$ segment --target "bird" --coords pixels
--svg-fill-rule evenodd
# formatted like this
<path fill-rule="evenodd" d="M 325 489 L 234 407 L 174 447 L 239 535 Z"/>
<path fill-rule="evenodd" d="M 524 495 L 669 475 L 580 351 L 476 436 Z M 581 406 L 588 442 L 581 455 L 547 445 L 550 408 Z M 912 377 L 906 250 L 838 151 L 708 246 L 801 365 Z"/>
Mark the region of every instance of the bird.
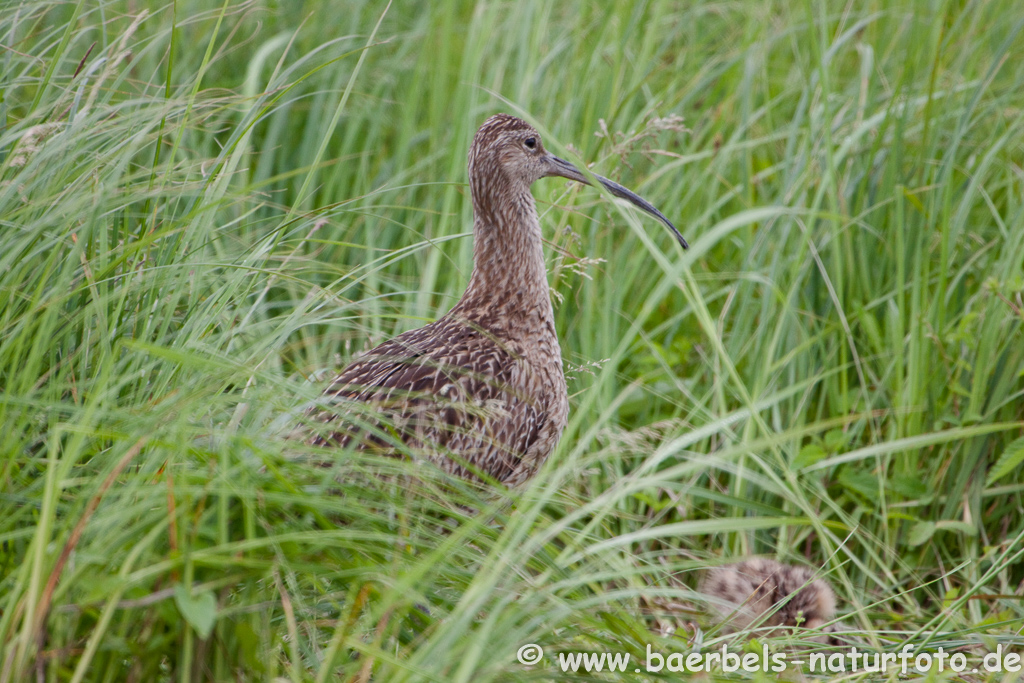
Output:
<path fill-rule="evenodd" d="M 827 581 L 816 577 L 814 572 L 806 567 L 781 563 L 770 559 L 754 557 L 736 563 L 711 567 L 705 574 L 699 587 L 715 617 L 729 631 L 741 631 L 753 626 L 767 627 L 764 635 L 774 635 L 785 628 L 823 629 L 823 635 L 811 638 L 829 643 L 836 606 L 835 593 Z"/>
<path fill-rule="evenodd" d="M 331 380 L 318 401 L 306 411 L 307 443 L 316 446 L 369 449 L 405 455 L 431 462 L 447 473 L 465 479 L 496 482 L 512 488 L 528 480 L 553 451 L 567 423 L 569 405 L 542 246 L 542 230 L 530 185 L 544 177 L 560 177 L 589 185 L 596 181 L 614 196 L 629 201 L 667 226 L 684 249 L 689 246 L 679 231 L 653 204 L 608 178 L 581 172 L 575 165 L 546 151 L 538 131 L 523 119 L 503 113 L 488 118 L 476 132 L 468 152 L 468 174 L 473 213 L 473 268 L 466 291 L 453 308 L 435 322 L 399 335 L 358 357 Z"/>

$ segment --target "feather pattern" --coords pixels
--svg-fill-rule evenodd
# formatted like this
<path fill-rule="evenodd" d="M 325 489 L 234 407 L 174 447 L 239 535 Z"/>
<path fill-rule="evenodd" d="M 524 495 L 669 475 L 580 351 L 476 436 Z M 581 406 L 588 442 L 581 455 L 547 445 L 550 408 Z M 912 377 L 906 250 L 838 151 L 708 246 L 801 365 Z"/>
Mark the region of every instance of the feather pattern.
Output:
<path fill-rule="evenodd" d="M 519 118 L 499 113 L 486 121 L 474 137 L 468 159 L 470 187 L 474 211 L 474 267 L 466 292 L 453 309 L 436 322 L 398 336 L 361 356 L 331 381 L 321 401 L 307 412 L 306 441 L 323 446 L 354 446 L 393 452 L 400 441 L 408 451 L 457 476 L 493 479 L 512 487 L 528 479 L 555 448 L 568 419 L 568 399 L 546 273 L 540 224 L 530 186 L 540 178 L 555 175 L 590 183 L 574 166 L 545 152 L 537 130 Z M 654 213 L 675 232 L 675 227 L 645 201 L 618 185 L 597 177 L 612 192 Z"/>
<path fill-rule="evenodd" d="M 836 599 L 832 587 L 807 567 L 785 564 L 765 558 L 753 557 L 734 564 L 718 566 L 710 569 L 701 582 L 700 591 L 711 599 L 710 603 L 719 621 L 724 622 L 728 630 L 743 630 L 756 623 L 766 627 L 766 633 L 771 634 L 779 628 L 800 626 L 809 629 L 821 629 L 824 625 L 825 635 L 816 638 L 827 643 L 834 628 L 829 624 L 835 617 Z"/>
<path fill-rule="evenodd" d="M 449 315 L 425 327 L 407 332 L 379 346 L 347 367 L 324 392 L 329 406 L 312 409 L 313 421 L 330 426 L 319 430 L 311 442 L 322 445 L 347 446 L 354 437 L 361 440 L 360 446 L 388 449 L 389 437 L 401 439 L 409 450 L 456 476 L 477 477 L 484 475 L 513 486 L 529 477 L 556 443 L 567 418 L 568 406 L 560 360 L 537 365 L 528 361 L 520 344 L 503 343 L 490 331 Z M 374 429 L 382 418 L 396 433 L 384 434 Z M 369 415 L 369 420 L 359 420 L 359 415 Z"/>

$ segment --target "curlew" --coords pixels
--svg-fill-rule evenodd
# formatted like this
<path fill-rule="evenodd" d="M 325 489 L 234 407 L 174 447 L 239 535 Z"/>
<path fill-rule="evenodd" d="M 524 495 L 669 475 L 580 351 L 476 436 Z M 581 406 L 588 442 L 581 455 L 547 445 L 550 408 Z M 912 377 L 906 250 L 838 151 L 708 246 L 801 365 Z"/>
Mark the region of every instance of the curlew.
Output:
<path fill-rule="evenodd" d="M 557 176 L 591 185 L 591 179 L 570 163 L 547 152 L 536 129 L 519 118 L 500 113 L 488 119 L 475 134 L 468 157 L 469 180 L 473 209 L 474 266 L 465 294 L 449 312 L 432 324 L 404 333 L 362 355 L 332 380 L 317 405 L 307 410 L 307 442 L 317 445 L 399 450 L 431 462 L 455 476 L 497 481 L 513 487 L 529 478 L 554 449 L 567 422 L 568 400 L 542 248 L 542 232 L 530 185 L 541 178 Z M 685 249 L 688 244 L 672 223 L 650 203 L 613 181 L 593 175 L 608 192 L 633 204 L 665 223 Z"/>
<path fill-rule="evenodd" d="M 826 625 L 835 618 L 836 597 L 831 587 L 824 579 L 816 578 L 814 573 L 808 568 L 755 557 L 733 564 L 714 567 L 708 570 L 699 589 L 709 599 L 709 605 L 716 613 L 717 618 L 729 631 L 743 630 L 753 625 L 770 628 L 765 635 L 772 635 L 777 629 L 797 626 L 809 629 L 821 629 L 824 625 L 826 634 L 834 630 Z M 812 637 L 825 643 L 831 638 L 827 635 Z"/>

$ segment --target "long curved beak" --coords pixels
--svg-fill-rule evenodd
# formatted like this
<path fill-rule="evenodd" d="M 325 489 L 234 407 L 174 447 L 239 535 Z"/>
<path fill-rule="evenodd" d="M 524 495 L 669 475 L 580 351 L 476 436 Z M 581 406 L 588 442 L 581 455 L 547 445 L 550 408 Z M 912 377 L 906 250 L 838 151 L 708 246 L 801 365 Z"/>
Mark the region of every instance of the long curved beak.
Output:
<path fill-rule="evenodd" d="M 599 175 L 592 174 L 612 195 L 626 200 L 655 217 L 670 229 L 684 249 L 688 249 L 688 243 L 675 226 L 655 207 L 646 200 L 621 185 Z M 591 185 L 590 180 L 571 163 L 567 161 L 549 154 L 547 158 L 549 170 L 546 174 L 547 177 L 556 176 Z"/>

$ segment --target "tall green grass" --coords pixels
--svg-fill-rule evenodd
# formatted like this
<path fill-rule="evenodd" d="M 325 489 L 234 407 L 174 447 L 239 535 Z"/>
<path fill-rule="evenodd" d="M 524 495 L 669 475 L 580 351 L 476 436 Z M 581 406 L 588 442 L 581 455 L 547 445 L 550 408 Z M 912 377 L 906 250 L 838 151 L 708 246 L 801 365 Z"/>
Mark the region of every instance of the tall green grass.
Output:
<path fill-rule="evenodd" d="M 756 552 L 817 567 L 837 587 L 844 625 L 864 647 L 895 651 L 904 644 L 979 652 L 1020 645 L 1024 543 L 1024 201 L 1024 10 L 1016 0 L 696 3 L 644 2 L 369 3 L 175 2 L 164 6 L 83 0 L 4 4 L 0 18 L 0 681 L 382 680 L 399 681 L 572 680 L 554 666 L 556 651 L 684 651 L 745 642 L 709 626 L 692 591 L 700 567 Z M 323 386 L 319 380 L 364 348 L 437 317 L 458 300 L 472 267 L 465 157 L 475 127 L 497 110 L 527 115 L 546 131 L 545 141 L 642 193 L 680 225 L 693 246 L 684 254 L 657 224 L 625 214 L 591 190 L 548 179 L 535 187 L 548 240 L 552 292 L 572 396 L 571 421 L 559 449 L 537 478 L 522 490 L 488 493 L 408 464 L 349 453 L 328 469 L 296 456 L 282 425 Z M 541 643 L 548 656 L 532 670 L 515 661 L 522 644 Z"/>

